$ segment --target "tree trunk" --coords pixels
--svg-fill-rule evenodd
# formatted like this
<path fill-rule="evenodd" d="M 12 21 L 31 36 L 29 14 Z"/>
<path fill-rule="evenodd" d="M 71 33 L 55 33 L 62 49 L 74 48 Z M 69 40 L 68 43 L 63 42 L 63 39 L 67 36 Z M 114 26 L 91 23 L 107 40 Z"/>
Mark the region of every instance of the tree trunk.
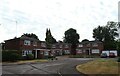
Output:
<path fill-rule="evenodd" d="M 71 53 L 72 55 L 76 55 L 76 49 L 77 45 L 75 44 L 73 45 L 72 43 L 71 48 Z"/>

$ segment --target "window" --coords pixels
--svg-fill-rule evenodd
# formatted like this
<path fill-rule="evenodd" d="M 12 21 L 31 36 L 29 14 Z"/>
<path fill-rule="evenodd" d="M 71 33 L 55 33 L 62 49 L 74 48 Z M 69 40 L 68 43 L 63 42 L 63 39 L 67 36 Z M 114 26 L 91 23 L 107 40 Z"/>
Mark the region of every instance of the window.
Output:
<path fill-rule="evenodd" d="M 90 47 L 90 43 L 89 43 L 85 46 Z"/>
<path fill-rule="evenodd" d="M 33 44 L 33 46 L 37 46 L 37 42 L 34 41 Z"/>
<path fill-rule="evenodd" d="M 44 55 L 47 56 L 49 55 L 48 51 L 44 51 Z"/>
<path fill-rule="evenodd" d="M 68 45 L 65 45 L 65 48 L 68 48 Z"/>
<path fill-rule="evenodd" d="M 55 45 L 52 45 L 52 48 L 56 48 Z"/>
<path fill-rule="evenodd" d="M 99 49 L 92 49 L 92 53 L 99 53 L 100 52 Z"/>
<path fill-rule="evenodd" d="M 77 52 L 78 53 L 82 53 L 82 50 L 78 49 Z"/>
<path fill-rule="evenodd" d="M 62 45 L 58 46 L 61 48 L 62 48 Z"/>
<path fill-rule="evenodd" d="M 22 52 L 22 56 L 26 56 L 28 54 L 32 54 L 32 50 L 23 50 Z"/>
<path fill-rule="evenodd" d="M 46 44 L 45 43 L 41 43 L 42 48 L 43 47 L 46 47 Z"/>
<path fill-rule="evenodd" d="M 70 54 L 70 51 L 68 50 L 64 50 L 65 55 L 66 54 Z"/>
<path fill-rule="evenodd" d="M 95 47 L 99 45 L 97 43 L 93 43 L 92 46 Z"/>
<path fill-rule="evenodd" d="M 81 44 L 79 44 L 79 47 L 83 47 L 83 45 Z"/>
<path fill-rule="evenodd" d="M 31 44 L 29 40 L 24 40 L 24 45 L 30 45 Z"/>

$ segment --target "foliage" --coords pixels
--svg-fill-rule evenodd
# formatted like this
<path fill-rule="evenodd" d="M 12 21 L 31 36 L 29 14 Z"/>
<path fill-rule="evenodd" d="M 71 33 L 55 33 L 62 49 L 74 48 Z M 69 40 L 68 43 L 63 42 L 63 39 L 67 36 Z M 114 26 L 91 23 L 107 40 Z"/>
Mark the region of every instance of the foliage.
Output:
<path fill-rule="evenodd" d="M 16 61 L 21 59 L 22 58 L 21 54 L 17 51 L 11 50 L 5 50 L 3 51 L 2 52 L 2 61 Z"/>
<path fill-rule="evenodd" d="M 120 56 L 117 61 L 120 62 Z"/>
<path fill-rule="evenodd" d="M 82 42 L 90 41 L 88 39 L 83 39 Z"/>
<path fill-rule="evenodd" d="M 73 58 L 99 58 L 101 56 L 97 55 L 85 55 L 79 54 L 81 55 L 71 55 L 68 57 Z"/>
<path fill-rule="evenodd" d="M 32 38 L 39 40 L 38 36 L 32 33 L 31 34 L 27 33 L 25 33 L 20 37 L 25 36 Z"/>
<path fill-rule="evenodd" d="M 118 53 L 119 57 L 120 55 L 120 40 L 119 38 L 116 42 Z"/>
<path fill-rule="evenodd" d="M 117 25 L 116 23 L 111 21 L 112 22 L 108 22 L 106 26 L 98 26 L 98 27 L 93 29 L 93 38 L 95 38 L 95 40 L 103 41 L 104 43 L 104 48 L 105 50 L 116 49 L 116 47 L 115 43 L 116 45 L 115 40 L 117 36 L 118 38 L 118 35 L 117 30 L 118 32 L 117 28 L 116 24 Z"/>
<path fill-rule="evenodd" d="M 45 40 L 48 48 L 49 48 L 52 46 L 50 45 L 56 43 L 56 39 L 52 36 L 50 29 L 48 30 L 47 28 L 46 32 L 46 36 Z"/>
<path fill-rule="evenodd" d="M 66 43 L 70 43 L 71 45 L 71 54 L 76 54 L 76 49 L 77 45 L 79 42 L 79 38 L 80 38 L 78 33 L 77 33 L 75 29 L 71 28 L 69 29 L 66 31 L 65 31 L 64 35 L 65 33 L 64 42 Z"/>
<path fill-rule="evenodd" d="M 34 59 L 34 55 L 32 54 L 27 54 L 26 57 L 28 60 L 33 60 Z"/>

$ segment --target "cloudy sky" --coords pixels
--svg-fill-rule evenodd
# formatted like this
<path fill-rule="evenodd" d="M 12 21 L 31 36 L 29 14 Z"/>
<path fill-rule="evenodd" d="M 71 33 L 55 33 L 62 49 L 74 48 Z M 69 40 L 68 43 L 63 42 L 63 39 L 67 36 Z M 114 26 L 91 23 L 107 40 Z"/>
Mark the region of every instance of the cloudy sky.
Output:
<path fill-rule="evenodd" d="M 17 37 L 19 37 L 24 33 L 32 33 L 36 34 L 39 38 L 41 40 L 45 40 L 46 27 L 51 29 L 52 34 L 57 41 L 60 40 L 62 40 L 64 36 L 64 32 L 70 28 L 72 28 L 76 29 L 80 36 L 80 41 L 84 39 L 86 39 L 93 40 L 92 35 L 92 33 L 93 29 L 99 25 L 106 25 L 107 21 L 118 21 L 118 1 L 120 0 L 0 0 L 0 42 L 2 42 L 5 40 L 13 38 L 17 35 Z M 17 23 L 17 28 L 16 26 Z"/>

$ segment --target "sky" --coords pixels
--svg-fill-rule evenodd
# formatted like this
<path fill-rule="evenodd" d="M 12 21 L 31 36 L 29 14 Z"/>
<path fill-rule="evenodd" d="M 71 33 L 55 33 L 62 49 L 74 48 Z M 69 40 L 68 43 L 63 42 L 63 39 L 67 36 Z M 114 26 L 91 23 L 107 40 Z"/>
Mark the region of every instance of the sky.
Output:
<path fill-rule="evenodd" d="M 70 28 L 72 28 L 76 29 L 78 34 L 80 35 L 80 40 L 78 41 L 82 41 L 83 39 L 94 40 L 92 36 L 93 30 L 95 28 L 99 26 L 97 25 L 102 25 L 100 26 L 106 25 L 108 21 L 113 21 L 117 22 L 118 20 L 118 4 L 119 0 L 0 0 L 0 42 L 2 42 L 5 40 L 11 39 L 15 37 L 15 36 L 19 37 L 24 33 L 32 33 L 36 34 L 41 41 L 44 41 L 45 39 L 45 35 L 47 27 L 48 29 L 49 27 L 53 36 L 57 41 L 59 40 L 63 40 L 64 34 L 64 32 Z"/>

